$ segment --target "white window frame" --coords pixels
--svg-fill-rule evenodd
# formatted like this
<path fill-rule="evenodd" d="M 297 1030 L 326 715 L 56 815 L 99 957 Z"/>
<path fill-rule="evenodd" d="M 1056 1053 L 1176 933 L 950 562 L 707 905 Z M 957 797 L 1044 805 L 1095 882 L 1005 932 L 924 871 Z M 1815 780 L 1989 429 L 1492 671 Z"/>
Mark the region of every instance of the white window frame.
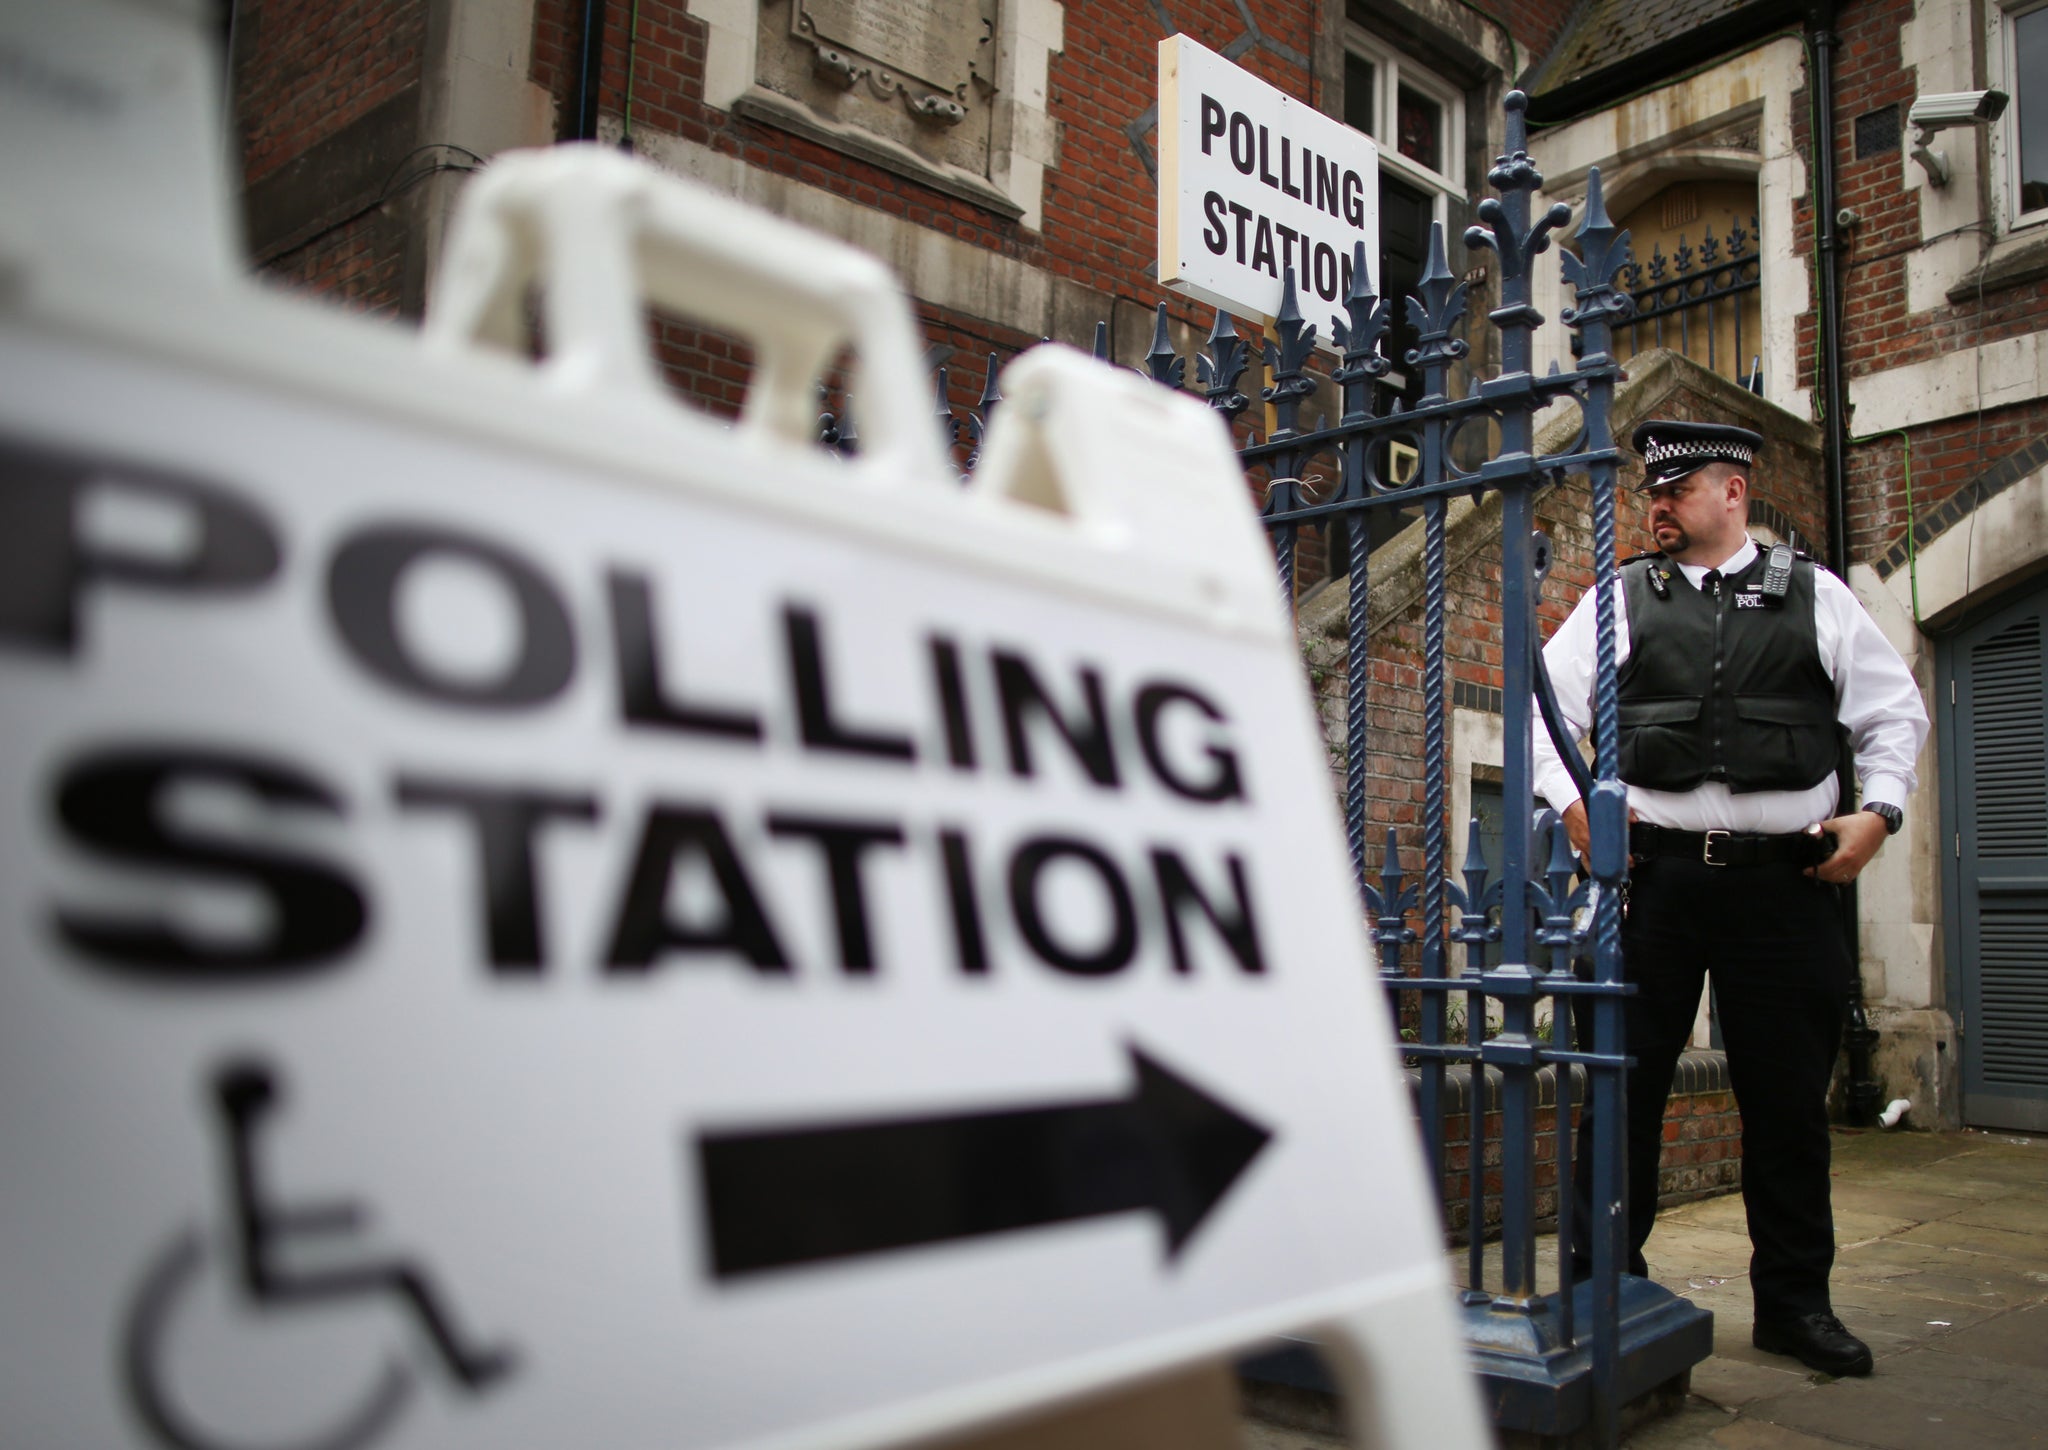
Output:
<path fill-rule="evenodd" d="M 1345 37 L 1346 54 L 1364 60 L 1374 68 L 1373 128 L 1369 133 L 1378 144 L 1381 168 L 1432 194 L 1435 221 L 1448 225 L 1447 199 L 1453 195 L 1465 197 L 1465 97 L 1463 91 L 1409 57 L 1404 56 L 1354 22 L 1347 22 Z M 1424 166 L 1399 153 L 1396 115 L 1399 91 L 1403 86 L 1437 102 L 1443 117 L 1442 144 L 1447 170 L 1440 172 Z"/>
<path fill-rule="evenodd" d="M 1990 62 L 1992 87 L 2006 91 L 2012 100 L 2004 117 L 1990 127 L 1989 145 L 2000 231 L 2015 231 L 2048 223 L 2048 206 L 2021 212 L 2018 131 L 2021 98 L 2018 92 L 2015 19 L 2047 9 L 2048 0 L 1995 0 L 1985 6 L 1987 37 L 1986 54 Z M 2048 106 L 2048 78 L 2037 78 L 2032 102 L 2037 106 Z"/>

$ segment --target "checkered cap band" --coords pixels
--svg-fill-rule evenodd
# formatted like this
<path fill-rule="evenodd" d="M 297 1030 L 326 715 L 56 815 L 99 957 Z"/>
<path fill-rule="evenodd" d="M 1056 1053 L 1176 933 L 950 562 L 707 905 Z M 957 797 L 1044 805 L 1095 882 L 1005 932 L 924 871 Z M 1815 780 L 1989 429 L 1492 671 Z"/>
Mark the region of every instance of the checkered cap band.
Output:
<path fill-rule="evenodd" d="M 1754 450 L 1744 443 L 1728 440 L 1676 440 L 1667 442 L 1651 439 L 1644 455 L 1646 468 L 1653 473 L 1659 471 L 1663 465 L 1678 460 L 1703 458 L 1710 460 L 1736 462 L 1747 465 L 1754 463 Z"/>

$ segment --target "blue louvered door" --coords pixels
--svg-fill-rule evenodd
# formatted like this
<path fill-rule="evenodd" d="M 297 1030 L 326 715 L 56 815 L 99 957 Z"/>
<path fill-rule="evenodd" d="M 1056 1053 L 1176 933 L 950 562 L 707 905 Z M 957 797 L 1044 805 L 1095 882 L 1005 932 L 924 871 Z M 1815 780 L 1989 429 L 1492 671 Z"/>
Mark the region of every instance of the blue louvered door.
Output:
<path fill-rule="evenodd" d="M 1946 650 L 1946 672 L 1953 683 L 1952 748 L 1943 752 L 1950 791 L 1952 941 L 1957 955 L 1950 976 L 1962 1009 L 1963 1119 L 1974 1126 L 2048 1130 L 2048 589 L 2037 588 L 1958 635 Z"/>

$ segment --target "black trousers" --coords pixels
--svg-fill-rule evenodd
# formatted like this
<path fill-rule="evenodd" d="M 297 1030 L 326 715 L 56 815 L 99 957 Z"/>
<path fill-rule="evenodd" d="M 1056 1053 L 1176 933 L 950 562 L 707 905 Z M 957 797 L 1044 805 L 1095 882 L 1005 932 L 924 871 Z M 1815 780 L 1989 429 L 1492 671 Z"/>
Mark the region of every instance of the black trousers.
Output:
<path fill-rule="evenodd" d="M 1624 973 L 1639 989 L 1625 1004 L 1627 1050 L 1636 1062 L 1627 1077 L 1628 1272 L 1648 1275 L 1643 1251 L 1656 1217 L 1664 1116 L 1676 1065 L 1694 1023 L 1703 983 L 1711 976 L 1728 1068 L 1742 1123 L 1742 1189 L 1752 1247 L 1751 1286 L 1758 1316 L 1798 1315 L 1831 1309 L 1828 1284 L 1834 1253 L 1826 1095 L 1839 1047 L 1850 971 L 1837 888 L 1804 876 L 1796 866 L 1719 867 L 1667 856 L 1638 863 L 1632 870 L 1628 913 L 1623 928 Z M 1576 1166 L 1575 1222 L 1590 1225 L 1590 1113 L 1582 1121 Z M 1587 1273 L 1582 1231 L 1573 1251 L 1575 1273 Z"/>

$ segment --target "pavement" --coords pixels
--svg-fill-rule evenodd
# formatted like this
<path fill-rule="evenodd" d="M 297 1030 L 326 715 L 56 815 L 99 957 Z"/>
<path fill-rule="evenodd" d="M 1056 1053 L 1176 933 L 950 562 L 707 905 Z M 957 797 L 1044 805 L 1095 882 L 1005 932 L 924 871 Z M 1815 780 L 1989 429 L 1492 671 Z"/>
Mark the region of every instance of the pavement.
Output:
<path fill-rule="evenodd" d="M 1635 1426 L 1621 1441 L 1626 1450 L 2013 1450 L 2048 1446 L 2048 1137 L 1992 1132 L 1933 1133 L 1838 1130 L 1834 1140 L 1834 1203 L 1838 1250 L 1831 1288 L 1837 1315 L 1874 1350 L 1874 1376 L 1838 1380 L 1752 1347 L 1747 1241 L 1740 1195 L 1711 1198 L 1665 1211 L 1647 1248 L 1652 1278 L 1715 1312 L 1714 1354 L 1693 1369 L 1689 1394 L 1675 1413 Z M 1346 1441 L 1297 1429 L 1247 1422 L 1243 1444 L 1250 1450 L 1334 1450 Z M 1555 1283 L 1554 1241 L 1545 1241 L 1538 1254 L 1539 1284 Z M 1488 1276 L 1498 1284 L 1497 1244 Z M 1452 1260 L 1462 1278 L 1464 1253 Z"/>
<path fill-rule="evenodd" d="M 1751 1302 L 1746 1273 L 1749 1248 L 1739 1194 L 1701 1201 L 1662 1213 L 1647 1250 L 1654 1279 L 1715 1312 L 1715 1354 L 1693 1369 L 1690 1395 L 1677 1414 L 1639 1426 L 1622 1441 L 1629 1450 L 1815 1450 L 1838 1445 L 1893 1450 L 2012 1450 L 2048 1445 L 2048 1137 L 1993 1132 L 1937 1133 L 1837 1131 L 1834 1143 L 1834 1205 L 1838 1251 L 1831 1285 L 1836 1314 L 1874 1350 L 1873 1377 L 1837 1380 L 1751 1346 Z"/>

